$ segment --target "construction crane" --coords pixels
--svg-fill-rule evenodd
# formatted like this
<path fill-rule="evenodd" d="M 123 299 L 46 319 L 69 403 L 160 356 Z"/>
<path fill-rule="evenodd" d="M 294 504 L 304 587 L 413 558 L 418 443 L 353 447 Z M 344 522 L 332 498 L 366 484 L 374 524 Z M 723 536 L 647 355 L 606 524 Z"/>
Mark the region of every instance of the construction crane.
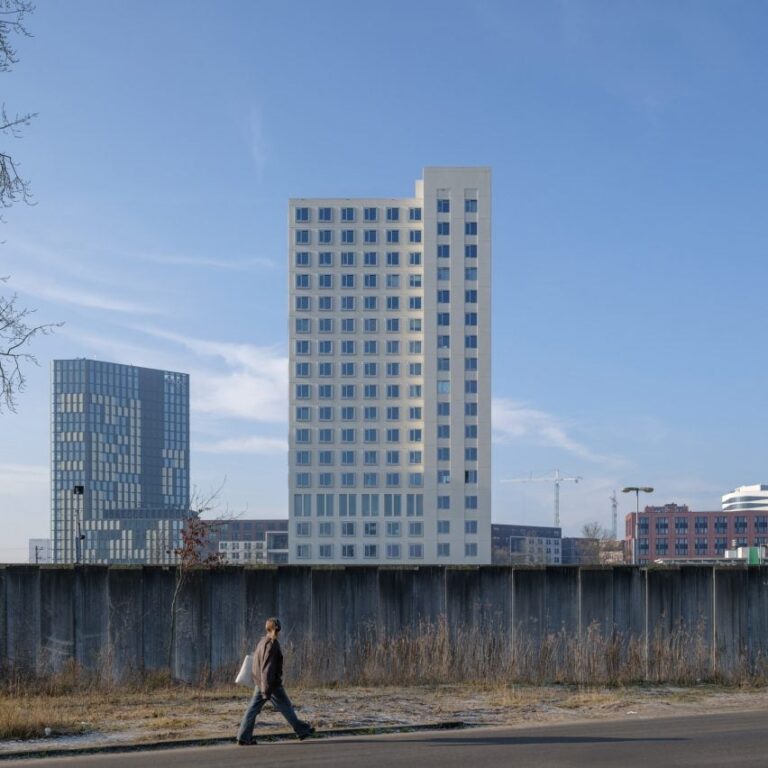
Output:
<path fill-rule="evenodd" d="M 555 527 L 560 527 L 560 484 L 565 481 L 573 481 L 577 483 L 584 478 L 581 476 L 570 476 L 562 475 L 559 469 L 556 469 L 553 474 L 549 475 L 534 477 L 532 473 L 527 477 L 522 477 L 506 479 L 501 481 L 503 483 L 516 483 L 549 481 L 554 483 L 554 523 Z"/>
<path fill-rule="evenodd" d="M 613 541 L 617 541 L 617 500 L 616 491 L 614 490 L 611 495 L 610 499 L 612 503 L 612 537 Z"/>

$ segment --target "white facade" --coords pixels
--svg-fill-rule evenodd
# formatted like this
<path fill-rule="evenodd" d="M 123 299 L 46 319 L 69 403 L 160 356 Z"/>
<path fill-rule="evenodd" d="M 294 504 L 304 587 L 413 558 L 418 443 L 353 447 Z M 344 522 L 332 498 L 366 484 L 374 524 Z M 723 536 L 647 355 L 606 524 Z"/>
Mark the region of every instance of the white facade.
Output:
<path fill-rule="evenodd" d="M 768 512 L 768 485 L 764 484 L 757 484 L 738 487 L 732 492 L 722 496 L 722 510 L 725 512 L 748 512 L 752 511 L 763 512 Z"/>
<path fill-rule="evenodd" d="M 491 563 L 491 196 L 489 168 L 426 168 L 413 197 L 392 199 L 291 199 L 289 206 L 290 356 L 289 563 L 418 564 Z"/>

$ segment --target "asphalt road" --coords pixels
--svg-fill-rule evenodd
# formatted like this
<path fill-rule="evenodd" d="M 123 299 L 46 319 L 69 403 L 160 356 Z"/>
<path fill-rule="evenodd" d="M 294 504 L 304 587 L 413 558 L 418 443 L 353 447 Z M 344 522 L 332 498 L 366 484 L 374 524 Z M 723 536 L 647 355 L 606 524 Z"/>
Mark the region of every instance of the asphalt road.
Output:
<path fill-rule="evenodd" d="M 320 739 L 241 747 L 233 745 L 176 749 L 172 750 L 15 761 L 8 765 L 79 766 L 86 768 L 134 768 L 146 766 L 193 768 L 212 766 L 219 768 L 261 765 L 277 768 L 285 766 L 326 766 L 330 768 L 392 768 L 397 766 L 427 768 L 596 768 L 664 768 L 682 766 L 733 768 L 768 766 L 768 712 L 732 713 L 642 720 L 629 717 L 621 721 L 519 728 L 488 728 L 453 731 Z"/>

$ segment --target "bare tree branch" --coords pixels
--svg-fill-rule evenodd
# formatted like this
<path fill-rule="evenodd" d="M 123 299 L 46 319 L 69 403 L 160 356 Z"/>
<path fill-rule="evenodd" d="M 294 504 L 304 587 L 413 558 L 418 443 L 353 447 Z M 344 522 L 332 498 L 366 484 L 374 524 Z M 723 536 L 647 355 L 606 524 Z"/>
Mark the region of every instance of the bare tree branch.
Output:
<path fill-rule="evenodd" d="M 18 61 L 17 53 L 11 42 L 12 35 L 31 36 L 25 24 L 25 17 L 34 11 L 34 5 L 28 0 L 0 0 L 0 73 L 8 73 Z M 0 207 L 9 207 L 17 202 L 22 201 L 28 204 L 32 203 L 29 182 L 21 176 L 18 163 L 9 152 L 0 151 Z M 24 114 L 9 118 L 4 103 L 0 111 L 0 133 L 13 138 L 21 138 L 21 128 L 28 125 L 35 115 L 31 113 Z"/>
<path fill-rule="evenodd" d="M 63 324 L 55 323 L 35 325 L 28 321 L 34 310 L 18 306 L 18 296 L 14 293 L 9 297 L 0 295 L 0 414 L 5 410 L 16 412 L 16 396 L 25 390 L 26 382 L 24 367 L 27 363 L 37 365 L 36 357 L 26 349 L 34 337 L 40 335 L 48 335 Z M 8 281 L 8 277 L 0 277 L 0 284 Z"/>

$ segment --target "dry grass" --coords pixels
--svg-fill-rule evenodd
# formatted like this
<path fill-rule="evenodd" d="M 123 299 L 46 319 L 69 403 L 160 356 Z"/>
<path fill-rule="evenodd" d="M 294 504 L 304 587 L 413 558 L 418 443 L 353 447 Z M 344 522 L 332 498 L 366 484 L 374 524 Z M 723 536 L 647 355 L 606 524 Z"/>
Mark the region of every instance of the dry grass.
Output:
<path fill-rule="evenodd" d="M 0 740 L 41 738 L 47 735 L 77 734 L 92 730 L 93 726 L 82 719 L 85 711 L 79 706 L 77 712 L 72 708 L 63 706 L 59 703 L 52 703 L 43 699 L 31 699 L 25 697 L 0 700 Z"/>

